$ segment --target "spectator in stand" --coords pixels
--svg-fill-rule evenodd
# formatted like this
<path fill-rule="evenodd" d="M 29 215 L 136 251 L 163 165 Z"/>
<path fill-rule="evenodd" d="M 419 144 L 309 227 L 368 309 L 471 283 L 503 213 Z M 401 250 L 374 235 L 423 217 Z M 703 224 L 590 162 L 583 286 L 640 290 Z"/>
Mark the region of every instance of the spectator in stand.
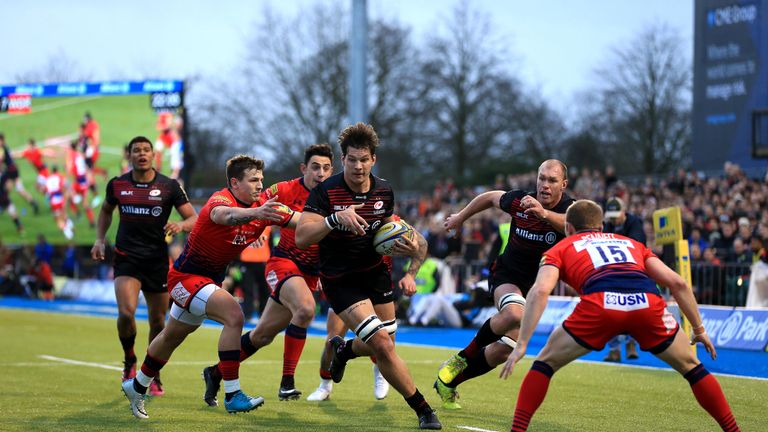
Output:
<path fill-rule="evenodd" d="M 752 264 L 752 255 L 751 251 L 747 249 L 745 242 L 740 238 L 736 238 L 733 243 L 733 247 L 726 256 L 726 263 L 747 264 Z"/>
<path fill-rule="evenodd" d="M 726 215 L 722 215 L 720 218 L 720 236 L 715 242 L 713 246 L 718 250 L 724 252 L 732 249 L 733 244 L 735 237 L 735 227 L 733 223 L 730 218 Z"/>
<path fill-rule="evenodd" d="M 46 237 L 42 234 L 38 234 L 38 241 L 34 248 L 36 259 L 43 261 L 50 265 L 53 254 L 53 246 L 47 242 Z"/>
<path fill-rule="evenodd" d="M 746 217 L 740 217 L 738 220 L 738 237 L 747 242 L 751 239 L 752 235 L 752 230 L 749 219 Z"/>

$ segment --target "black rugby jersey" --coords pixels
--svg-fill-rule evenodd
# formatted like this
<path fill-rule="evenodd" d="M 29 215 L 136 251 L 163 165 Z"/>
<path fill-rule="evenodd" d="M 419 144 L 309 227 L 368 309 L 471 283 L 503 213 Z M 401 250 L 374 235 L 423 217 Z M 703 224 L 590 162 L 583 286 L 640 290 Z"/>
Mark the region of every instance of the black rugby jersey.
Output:
<path fill-rule="evenodd" d="M 364 207 L 356 209 L 356 213 L 365 219 L 369 226 L 364 237 L 351 232 L 339 229 L 334 229 L 320 241 L 320 274 L 324 277 L 334 278 L 349 273 L 363 271 L 374 267 L 382 262 L 382 256 L 376 252 L 373 246 L 373 237 L 385 219 L 393 215 L 394 203 L 394 193 L 386 180 L 371 175 L 371 187 L 367 193 L 359 193 L 352 191 L 346 183 L 342 172 L 332 176 L 312 189 L 302 211 L 316 213 L 324 217 L 353 205 L 365 203 Z"/>
<path fill-rule="evenodd" d="M 115 244 L 116 252 L 138 259 L 159 258 L 167 259 L 168 253 L 163 229 L 167 222 L 173 208 L 189 202 L 188 197 L 177 181 L 157 172 L 153 181 L 146 183 L 135 182 L 132 178 L 132 170 L 122 176 L 111 179 L 106 187 L 106 202 L 116 207 L 120 218 Z"/>
<path fill-rule="evenodd" d="M 523 209 L 520 205 L 522 198 L 527 195 L 535 197 L 536 193 L 517 190 L 505 192 L 500 199 L 500 208 L 512 216 L 509 239 L 504 251 L 497 259 L 497 263 L 504 268 L 517 272 L 521 272 L 535 278 L 540 260 L 543 253 L 565 237 L 547 222 L 539 219 L 535 216 L 525 214 Z M 568 208 L 575 200 L 566 194 L 563 194 L 560 201 L 549 211 L 564 214 Z"/>

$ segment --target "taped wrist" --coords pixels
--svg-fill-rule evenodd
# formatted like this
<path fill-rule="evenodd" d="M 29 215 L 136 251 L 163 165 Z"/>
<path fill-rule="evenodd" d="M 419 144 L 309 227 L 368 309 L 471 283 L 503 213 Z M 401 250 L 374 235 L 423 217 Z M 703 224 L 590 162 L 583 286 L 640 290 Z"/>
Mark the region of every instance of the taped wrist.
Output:
<path fill-rule="evenodd" d="M 324 218 L 324 220 L 327 227 L 332 230 L 339 228 L 341 225 L 335 212 L 330 215 Z"/>

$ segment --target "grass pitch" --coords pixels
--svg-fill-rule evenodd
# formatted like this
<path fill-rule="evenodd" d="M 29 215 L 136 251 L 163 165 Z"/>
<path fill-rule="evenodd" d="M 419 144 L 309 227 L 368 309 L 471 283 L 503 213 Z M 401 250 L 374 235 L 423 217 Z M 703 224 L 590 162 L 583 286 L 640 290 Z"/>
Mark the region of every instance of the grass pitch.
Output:
<path fill-rule="evenodd" d="M 202 328 L 188 338 L 161 373 L 167 394 L 146 404 L 151 419 L 141 421 L 133 417 L 120 388 L 121 351 L 113 319 L 0 309 L 0 338 L 4 346 L 0 353 L 0 366 L 5 373 L 0 398 L 0 431 L 92 431 L 115 430 L 170 431 L 218 431 L 253 430 L 276 431 L 386 431 L 417 430 L 417 418 L 394 389 L 384 401 L 374 400 L 371 364 L 366 358 L 350 361 L 343 383 L 336 384 L 329 402 L 278 401 L 277 394 L 282 366 L 282 337 L 241 365 L 241 385 L 248 394 L 265 396 L 266 405 L 251 413 L 228 416 L 222 407 L 209 409 L 202 400 L 203 382 L 200 376 L 201 369 L 215 361 L 219 328 Z M 547 399 L 532 420 L 530 431 L 719 431 L 714 421 L 698 406 L 687 383 L 674 372 L 612 366 L 601 364 L 576 363 L 555 374 Z M 452 354 L 451 350 L 399 345 L 398 352 L 406 360 L 420 390 L 437 410 L 445 430 L 508 431 L 520 382 L 532 362 L 526 358 L 509 381 L 501 381 L 495 371 L 459 386 L 463 410 L 451 413 L 439 408 L 439 401 L 431 387 L 438 365 Z M 768 398 L 768 381 L 718 376 L 743 431 L 765 430 L 768 419 L 765 409 Z M 317 387 L 321 338 L 310 337 L 297 371 L 297 387 L 307 395 Z M 146 346 L 147 324 L 140 321 L 137 352 L 141 358 Z M 66 363 L 66 359 L 91 364 L 86 365 Z"/>

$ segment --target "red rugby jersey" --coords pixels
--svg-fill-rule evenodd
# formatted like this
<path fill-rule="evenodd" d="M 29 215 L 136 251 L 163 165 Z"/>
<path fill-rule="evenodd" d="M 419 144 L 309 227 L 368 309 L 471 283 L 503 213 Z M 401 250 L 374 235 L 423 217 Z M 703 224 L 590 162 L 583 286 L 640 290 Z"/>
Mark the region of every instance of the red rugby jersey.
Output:
<path fill-rule="evenodd" d="M 659 293 L 654 281 L 647 276 L 645 269 L 645 259 L 656 256 L 644 245 L 627 237 L 616 234 L 596 232 L 583 232 L 566 238 L 544 253 L 540 265 L 552 265 L 560 269 L 560 278 L 574 288 L 580 295 L 603 291 L 622 292 L 646 292 Z"/>
<path fill-rule="evenodd" d="M 295 240 L 295 230 L 288 228 L 280 228 L 280 241 L 273 251 L 272 256 L 286 258 L 292 260 L 298 267 L 301 271 L 310 275 L 315 275 L 319 274 L 319 246 L 315 244 L 304 250 L 297 248 Z M 262 200 L 265 201 L 275 196 L 278 197 L 277 201 L 287 206 L 294 211 L 303 211 L 304 205 L 309 195 L 309 190 L 304 183 L 303 176 L 292 180 L 280 182 L 272 185 L 262 193 Z"/>
<path fill-rule="evenodd" d="M 243 225 L 234 226 L 215 224 L 210 217 L 210 213 L 213 208 L 220 206 L 247 208 L 260 206 L 262 201 L 257 201 L 250 206 L 237 200 L 227 187 L 214 193 L 200 211 L 196 222 L 183 251 L 174 264 L 176 270 L 186 273 L 209 277 L 219 284 L 224 278 L 228 264 L 233 260 L 239 257 L 243 249 L 260 237 L 267 225 L 286 225 L 290 220 L 293 214 L 282 214 L 283 220 L 276 222 L 255 219 Z"/>

